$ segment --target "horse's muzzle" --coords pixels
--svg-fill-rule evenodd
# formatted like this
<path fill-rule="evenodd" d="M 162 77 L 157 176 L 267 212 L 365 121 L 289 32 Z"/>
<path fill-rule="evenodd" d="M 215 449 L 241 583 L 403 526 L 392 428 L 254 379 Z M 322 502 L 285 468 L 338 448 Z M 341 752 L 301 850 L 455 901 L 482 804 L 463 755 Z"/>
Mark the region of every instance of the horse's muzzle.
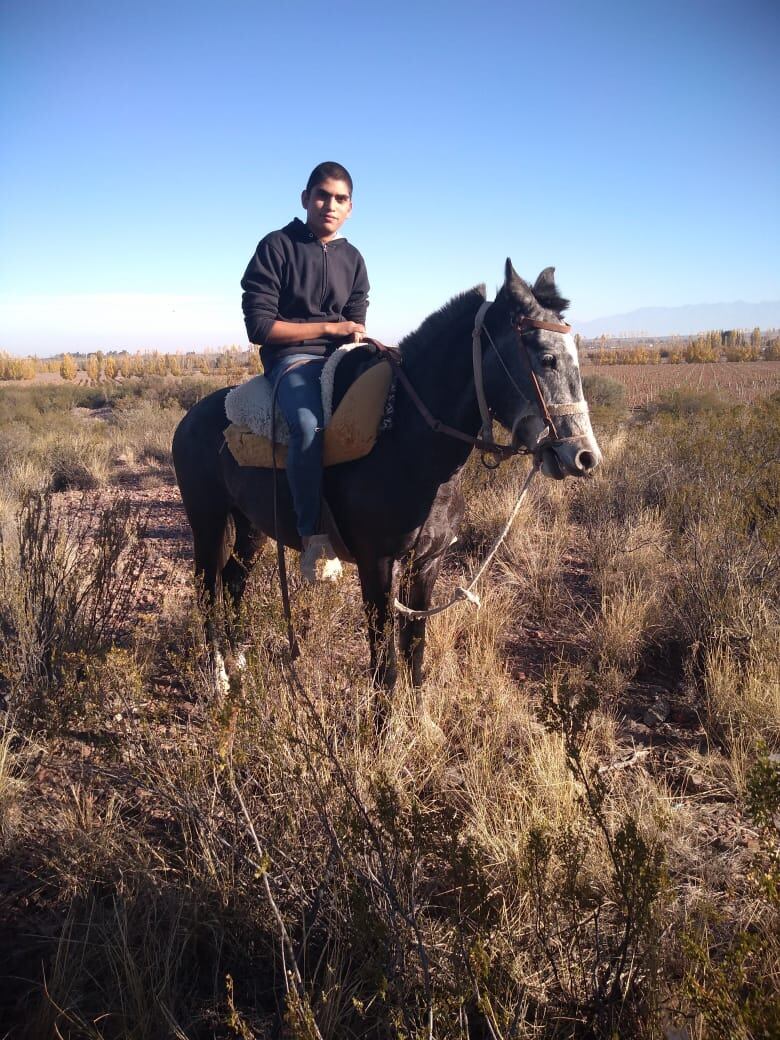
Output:
<path fill-rule="evenodd" d="M 542 445 L 542 471 L 545 475 L 559 480 L 569 476 L 580 478 L 590 476 L 602 461 L 602 454 L 595 441 L 591 436 L 583 436 Z"/>

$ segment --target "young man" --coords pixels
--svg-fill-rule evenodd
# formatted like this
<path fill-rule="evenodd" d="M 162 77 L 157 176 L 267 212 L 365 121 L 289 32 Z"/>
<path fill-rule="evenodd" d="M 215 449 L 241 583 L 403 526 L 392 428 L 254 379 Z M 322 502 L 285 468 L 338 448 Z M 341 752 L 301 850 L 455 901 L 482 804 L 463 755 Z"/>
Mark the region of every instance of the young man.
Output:
<path fill-rule="evenodd" d="M 320 377 L 325 359 L 339 345 L 364 332 L 369 286 L 365 264 L 359 252 L 337 233 L 351 213 L 353 185 L 349 172 L 338 163 L 324 162 L 314 169 L 300 198 L 307 217 L 305 223 L 297 219 L 262 239 L 242 278 L 242 304 L 249 341 L 260 346 L 265 375 L 274 385 L 279 383 L 277 401 L 290 429 L 287 459 L 287 473 L 303 547 L 300 567 L 306 580 L 316 580 L 320 560 L 319 577 L 336 578 L 341 571 L 328 537 L 320 532 L 323 422 Z"/>

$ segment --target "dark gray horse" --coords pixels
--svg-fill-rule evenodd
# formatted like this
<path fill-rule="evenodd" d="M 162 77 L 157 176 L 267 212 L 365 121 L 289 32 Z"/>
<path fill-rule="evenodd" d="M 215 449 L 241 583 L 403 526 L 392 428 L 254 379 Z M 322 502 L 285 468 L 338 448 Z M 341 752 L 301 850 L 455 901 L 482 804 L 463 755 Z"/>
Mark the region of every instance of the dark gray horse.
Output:
<path fill-rule="evenodd" d="M 518 276 L 507 259 L 505 281 L 494 302 L 486 309 L 484 288 L 474 289 L 455 298 L 400 343 L 403 371 L 429 412 L 448 427 L 474 437 L 482 426 L 472 355 L 472 333 L 478 313 L 483 323 L 481 372 L 488 412 L 511 434 L 513 446 L 540 454 L 543 472 L 554 478 L 588 475 L 601 460 L 583 399 L 576 346 L 560 315 L 568 303 L 557 292 L 551 267 L 543 271 L 532 288 Z M 396 678 L 396 652 L 391 619 L 394 572 L 398 571 L 400 602 L 416 610 L 428 609 L 445 551 L 456 536 L 464 511 L 459 475 L 474 444 L 432 429 L 403 383 L 397 385 L 392 428 L 382 433 L 368 457 L 325 469 L 324 494 L 342 537 L 357 565 L 368 620 L 372 676 L 385 687 L 392 687 Z M 275 535 L 272 471 L 238 466 L 223 444 L 225 388 L 197 403 L 182 420 L 173 439 L 173 457 L 178 482 L 193 534 L 196 573 L 212 606 L 224 590 L 238 606 L 253 561 L 268 535 Z M 398 618 L 400 649 L 416 686 L 422 683 L 425 619 Z M 287 547 L 301 549 L 284 471 L 277 475 L 278 536 Z"/>

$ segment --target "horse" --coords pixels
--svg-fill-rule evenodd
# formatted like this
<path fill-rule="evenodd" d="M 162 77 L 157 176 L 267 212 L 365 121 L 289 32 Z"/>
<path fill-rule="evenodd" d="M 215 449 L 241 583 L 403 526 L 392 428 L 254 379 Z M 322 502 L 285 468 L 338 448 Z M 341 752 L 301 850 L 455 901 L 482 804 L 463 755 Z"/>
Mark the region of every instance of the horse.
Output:
<path fill-rule="evenodd" d="M 506 260 L 504 281 L 493 302 L 488 304 L 484 284 L 458 295 L 399 343 L 402 377 L 396 380 L 392 422 L 366 457 L 325 468 L 323 494 L 344 544 L 356 562 L 367 621 L 373 683 L 390 692 L 398 676 L 398 649 L 415 688 L 423 681 L 426 618 L 402 615 L 397 618 L 398 644 L 396 648 L 392 593 L 395 578 L 400 602 L 415 612 L 428 610 L 446 550 L 456 539 L 464 513 L 460 474 L 474 447 L 490 451 L 493 418 L 511 435 L 504 453 L 524 451 L 534 454 L 543 473 L 554 479 L 589 476 L 602 460 L 583 396 L 575 341 L 562 316 L 569 302 L 558 293 L 553 268 L 544 269 L 531 288 Z M 224 445 L 225 400 L 229 387 L 205 396 L 182 418 L 173 438 L 173 465 L 194 541 L 195 568 L 207 609 L 216 607 L 225 593 L 237 610 L 253 564 L 269 535 L 295 551 L 302 549 L 284 471 L 239 466 Z"/>

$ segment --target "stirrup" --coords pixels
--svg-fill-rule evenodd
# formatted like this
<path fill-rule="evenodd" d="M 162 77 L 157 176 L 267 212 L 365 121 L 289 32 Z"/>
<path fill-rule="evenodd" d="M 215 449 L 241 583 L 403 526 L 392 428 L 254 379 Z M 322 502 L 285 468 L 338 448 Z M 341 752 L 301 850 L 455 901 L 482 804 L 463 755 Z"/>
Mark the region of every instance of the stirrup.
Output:
<path fill-rule="evenodd" d="M 300 560 L 301 573 L 304 580 L 309 583 L 338 581 L 342 577 L 343 571 L 342 565 L 333 548 L 328 535 L 315 535 L 305 538 Z"/>

